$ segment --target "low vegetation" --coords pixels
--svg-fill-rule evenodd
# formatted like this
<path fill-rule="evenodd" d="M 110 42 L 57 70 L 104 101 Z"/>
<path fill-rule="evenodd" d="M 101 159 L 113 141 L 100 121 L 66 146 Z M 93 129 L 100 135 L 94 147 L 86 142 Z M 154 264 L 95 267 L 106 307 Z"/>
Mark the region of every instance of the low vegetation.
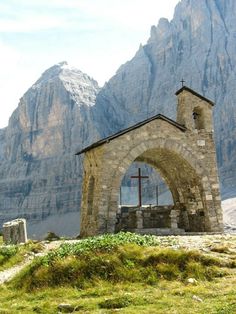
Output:
<path fill-rule="evenodd" d="M 4 270 L 18 264 L 24 260 L 28 254 L 40 252 L 43 248 L 42 244 L 37 242 L 38 243 L 35 243 L 31 241 L 27 243 L 22 245 L 3 245 L 3 243 L 0 244 L 0 271 Z"/>
<path fill-rule="evenodd" d="M 222 250 L 210 250 L 208 255 L 195 250 L 177 249 L 174 244 L 169 247 L 163 247 L 159 237 L 143 236 L 126 233 L 120 233 L 116 235 L 106 235 L 87 239 L 71 244 L 64 243 L 57 249 L 42 257 L 37 258 L 0 291 L 0 313 L 57 313 L 59 304 L 67 303 L 74 313 L 112 313 L 117 310 L 121 313 L 175 313 L 188 314 L 191 307 L 191 313 L 228 314 L 236 314 L 236 293 L 235 289 L 236 281 L 235 257 L 230 250 L 229 259 L 225 248 L 222 259 Z M 173 244 L 173 238 L 165 238 L 166 243 Z"/>
<path fill-rule="evenodd" d="M 217 277 L 224 277 L 227 273 L 227 268 L 234 266 L 232 263 L 223 263 L 215 258 L 205 256 L 197 252 L 168 249 L 153 249 L 140 247 L 136 244 L 126 244 L 113 249 L 113 252 L 102 250 L 81 252 L 76 255 L 67 254 L 64 258 L 60 256 L 60 250 L 54 254 L 36 260 L 22 272 L 14 281 L 14 287 L 30 291 L 47 287 L 70 286 L 81 289 L 95 285 L 97 281 L 108 281 L 113 283 L 128 282 L 141 282 L 152 285 L 156 285 L 161 279 L 185 281 L 188 277 L 193 277 L 198 280 L 212 280 Z"/>
<path fill-rule="evenodd" d="M 50 242 L 51 241 L 60 240 L 60 237 L 53 232 L 49 231 L 46 236 L 45 239 L 45 241 L 49 241 Z"/>

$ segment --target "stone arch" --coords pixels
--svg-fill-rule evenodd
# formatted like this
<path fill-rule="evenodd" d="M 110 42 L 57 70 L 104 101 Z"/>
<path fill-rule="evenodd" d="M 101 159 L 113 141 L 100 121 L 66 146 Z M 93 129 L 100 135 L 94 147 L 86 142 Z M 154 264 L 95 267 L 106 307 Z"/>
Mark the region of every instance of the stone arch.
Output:
<path fill-rule="evenodd" d="M 114 232 L 118 202 L 119 187 L 123 176 L 131 164 L 135 161 L 142 161 L 154 167 L 165 179 L 171 191 L 175 205 L 177 206 L 179 210 L 184 208 L 189 203 L 189 211 L 196 211 L 196 198 L 199 199 L 197 203 L 199 207 L 198 210 L 205 214 L 204 222 L 206 226 L 202 226 L 202 230 L 197 231 L 206 231 L 203 229 L 207 229 L 208 221 L 208 215 L 205 204 L 205 192 L 210 189 L 210 184 L 208 180 L 208 170 L 204 168 L 197 156 L 190 152 L 182 145 L 171 139 L 166 140 L 160 139 L 142 142 L 130 149 L 125 158 L 120 159 L 117 166 L 110 176 L 111 180 L 109 183 L 110 187 L 110 191 L 107 196 L 109 206 L 107 214 L 108 232 Z M 156 153 L 160 152 L 166 154 L 169 166 L 170 162 L 171 156 L 178 159 L 178 163 L 187 168 L 185 173 L 182 168 L 180 174 L 181 176 L 176 184 L 173 179 L 172 181 L 165 168 L 160 167 L 158 164 L 158 159 L 152 158 L 150 161 L 147 156 L 154 155 L 149 153 L 151 152 Z M 202 173 L 204 172 L 206 180 L 202 183 Z M 191 182 L 190 178 L 196 181 L 196 186 Z M 182 189 L 180 187 L 181 183 L 185 185 Z M 191 205 L 191 194 L 193 199 Z M 189 190 L 184 191 L 187 187 Z"/>

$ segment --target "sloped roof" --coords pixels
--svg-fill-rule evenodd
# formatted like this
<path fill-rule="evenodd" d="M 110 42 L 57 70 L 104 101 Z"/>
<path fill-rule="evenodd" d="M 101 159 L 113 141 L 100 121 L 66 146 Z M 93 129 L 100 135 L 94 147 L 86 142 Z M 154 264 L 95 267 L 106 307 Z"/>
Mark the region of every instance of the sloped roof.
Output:
<path fill-rule="evenodd" d="M 182 88 L 178 90 L 175 94 L 176 95 L 180 94 L 183 90 L 184 92 L 184 90 L 189 92 L 201 99 L 207 102 L 213 106 L 214 106 L 214 102 L 203 96 L 190 88 L 186 86 L 183 86 Z"/>
<path fill-rule="evenodd" d="M 86 152 L 103 144 L 107 143 L 116 138 L 127 133 L 140 127 L 154 120 L 159 119 L 160 119 L 169 123 L 176 127 L 182 131 L 184 132 L 188 129 L 186 127 L 167 117 L 163 115 L 159 114 L 156 115 L 143 121 L 142 121 L 132 126 L 122 130 L 116 133 L 98 141 L 92 144 L 87 147 L 76 153 L 76 155 L 79 155 Z"/>

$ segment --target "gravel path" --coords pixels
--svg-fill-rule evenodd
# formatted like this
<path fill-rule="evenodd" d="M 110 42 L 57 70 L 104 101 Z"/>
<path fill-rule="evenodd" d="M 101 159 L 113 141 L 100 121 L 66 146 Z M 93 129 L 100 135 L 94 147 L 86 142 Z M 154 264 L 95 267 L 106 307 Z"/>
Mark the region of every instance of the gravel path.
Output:
<path fill-rule="evenodd" d="M 231 253 L 236 253 L 236 234 L 219 234 L 217 235 L 199 235 L 175 236 L 176 240 L 179 244 L 180 249 L 181 248 L 188 249 L 193 249 L 200 250 L 206 252 L 208 251 L 211 252 L 213 248 L 221 246 L 226 246 L 233 252 Z"/>
<path fill-rule="evenodd" d="M 11 280 L 11 279 L 25 267 L 31 263 L 34 258 L 38 256 L 42 256 L 46 254 L 51 250 L 55 249 L 61 245 L 63 241 L 54 241 L 49 243 L 45 242 L 44 245 L 45 248 L 44 248 L 43 252 L 37 254 L 27 255 L 24 261 L 18 265 L 12 267 L 3 271 L 0 271 L 0 285 Z"/>
<path fill-rule="evenodd" d="M 2 284 L 9 281 L 18 273 L 25 267 L 29 264 L 30 264 L 32 260 L 33 259 L 28 257 L 25 261 L 20 264 L 6 270 L 0 272 L 0 284 Z"/>

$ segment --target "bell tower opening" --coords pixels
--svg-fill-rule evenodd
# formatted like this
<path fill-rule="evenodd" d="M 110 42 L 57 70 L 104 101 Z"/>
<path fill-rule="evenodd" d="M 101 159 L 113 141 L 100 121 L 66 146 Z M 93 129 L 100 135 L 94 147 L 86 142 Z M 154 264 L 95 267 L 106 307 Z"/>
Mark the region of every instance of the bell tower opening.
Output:
<path fill-rule="evenodd" d="M 203 110 L 201 108 L 197 107 L 195 108 L 194 108 L 193 112 L 194 128 L 198 130 L 205 129 L 204 119 Z"/>

